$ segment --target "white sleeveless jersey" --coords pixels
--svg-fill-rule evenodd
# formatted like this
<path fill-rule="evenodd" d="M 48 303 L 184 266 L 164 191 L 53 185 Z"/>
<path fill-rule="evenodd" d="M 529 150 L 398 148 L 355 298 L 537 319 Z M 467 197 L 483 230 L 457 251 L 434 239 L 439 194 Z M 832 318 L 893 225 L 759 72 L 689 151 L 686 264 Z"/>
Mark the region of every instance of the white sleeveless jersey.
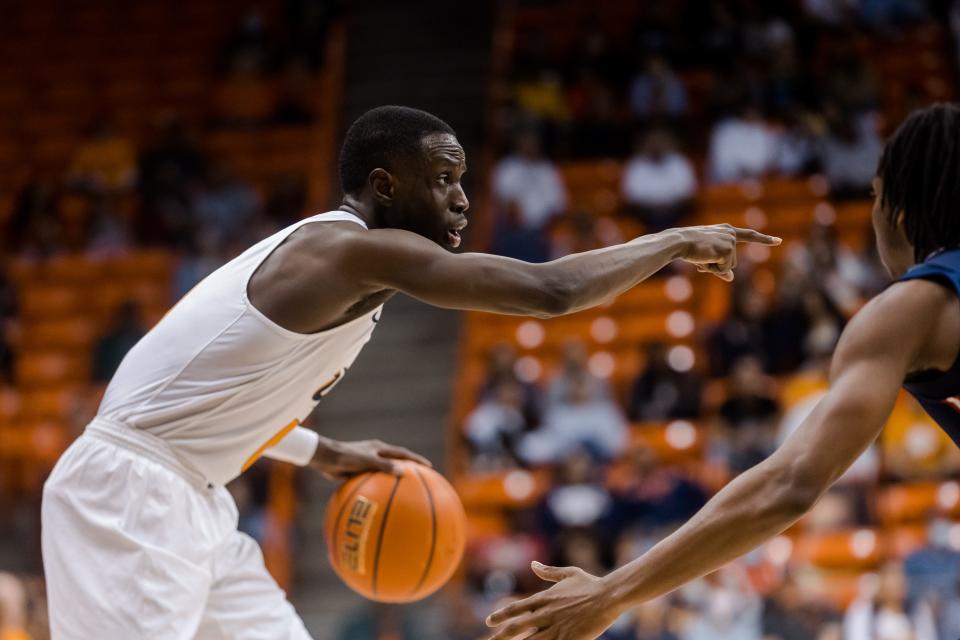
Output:
<path fill-rule="evenodd" d="M 235 477 L 268 447 L 274 445 L 310 413 L 319 400 L 339 381 L 370 338 L 383 306 L 340 326 L 314 334 L 300 334 L 278 326 L 252 305 L 247 295 L 248 282 L 257 268 L 290 234 L 305 224 L 348 220 L 366 227 L 361 219 L 347 212 L 334 211 L 306 218 L 261 241 L 205 278 L 175 305 L 162 320 L 129 351 L 108 386 L 97 415 L 149 432 L 167 442 L 179 457 L 213 483 L 224 484 Z"/>

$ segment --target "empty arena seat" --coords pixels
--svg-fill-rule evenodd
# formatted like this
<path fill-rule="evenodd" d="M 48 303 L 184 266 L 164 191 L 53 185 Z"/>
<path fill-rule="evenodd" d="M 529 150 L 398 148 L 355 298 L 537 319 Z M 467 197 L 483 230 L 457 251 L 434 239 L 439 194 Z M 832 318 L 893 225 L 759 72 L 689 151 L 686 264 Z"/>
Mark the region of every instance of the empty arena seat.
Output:
<path fill-rule="evenodd" d="M 84 294 L 79 288 L 62 285 L 43 285 L 39 285 L 24 288 L 21 293 L 21 313 L 26 318 L 62 318 L 76 313 L 80 308 L 83 302 Z"/>
<path fill-rule="evenodd" d="M 24 327 L 21 344 L 25 348 L 37 350 L 65 350 L 69 351 L 89 349 L 98 337 L 98 325 L 88 317 L 67 317 L 67 318 L 48 320 L 40 319 Z"/>
<path fill-rule="evenodd" d="M 46 352 L 29 352 L 21 354 L 17 361 L 16 368 L 16 379 L 19 386 L 26 387 L 40 387 L 79 382 L 87 377 L 89 369 L 88 356 L 84 355 L 67 354 L 62 352 L 50 351 Z"/>
<path fill-rule="evenodd" d="M 549 487 L 549 476 L 544 472 L 531 472 L 517 470 L 500 473 L 480 474 L 466 476 L 456 479 L 454 485 L 466 509 L 515 508 L 531 506 L 539 500 Z"/>
<path fill-rule="evenodd" d="M 25 420 L 51 420 L 61 422 L 65 421 L 77 410 L 78 402 L 78 387 L 70 385 L 56 388 L 33 390 L 23 394 L 20 413 L 20 417 Z"/>

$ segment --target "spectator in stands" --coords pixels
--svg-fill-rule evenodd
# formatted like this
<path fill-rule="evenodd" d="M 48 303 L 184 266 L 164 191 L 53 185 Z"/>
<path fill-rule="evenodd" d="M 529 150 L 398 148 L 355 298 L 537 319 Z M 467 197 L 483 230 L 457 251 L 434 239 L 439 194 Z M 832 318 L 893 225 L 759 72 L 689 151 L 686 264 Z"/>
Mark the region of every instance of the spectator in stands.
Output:
<path fill-rule="evenodd" d="M 782 117 L 782 127 L 777 137 L 778 141 L 774 162 L 776 173 L 786 176 L 802 176 L 812 174 L 820 168 L 820 133 L 824 126 L 817 114 L 796 108 L 786 109 Z"/>
<path fill-rule="evenodd" d="M 659 341 L 648 345 L 646 356 L 646 365 L 643 371 L 636 379 L 633 384 L 628 404 L 627 415 L 633 421 L 658 421 L 680 418 L 695 418 L 700 416 L 703 382 L 698 373 L 692 371 L 680 372 L 669 366 L 667 346 Z"/>
<path fill-rule="evenodd" d="M 666 527 L 681 523 L 698 511 L 706 503 L 707 495 L 706 490 L 679 467 L 672 467 L 658 461 L 653 451 L 644 446 L 636 446 L 626 456 L 626 464 L 608 483 L 614 496 L 616 508 L 616 524 L 619 529 L 638 527 L 642 531 L 655 535 Z"/>
<path fill-rule="evenodd" d="M 488 353 L 488 366 L 486 378 L 478 391 L 478 398 L 481 402 L 495 395 L 500 384 L 506 382 L 517 385 L 522 391 L 522 409 L 525 425 L 531 427 L 540 424 L 541 403 L 540 390 L 534 383 L 521 380 L 516 371 L 516 351 L 510 343 L 504 342 L 493 346 Z"/>
<path fill-rule="evenodd" d="M 767 348 L 769 329 L 769 302 L 767 294 L 752 285 L 748 279 L 738 279 L 731 290 L 731 308 L 728 315 L 721 324 L 712 331 L 708 337 L 708 345 L 710 356 L 710 372 L 712 376 L 721 376 L 730 373 L 736 360 L 745 355 L 754 355 L 766 359 L 770 352 Z"/>
<path fill-rule="evenodd" d="M 553 485 L 544 497 L 540 506 L 542 522 L 540 528 L 546 538 L 554 542 L 554 551 L 563 554 L 563 549 L 575 547 L 577 543 L 564 537 L 571 532 L 587 532 L 596 537 L 607 534 L 614 505 L 612 497 L 602 483 L 601 469 L 587 450 L 575 449 L 555 468 Z M 572 560 L 566 558 L 558 561 L 564 566 Z"/>
<path fill-rule="evenodd" d="M 563 403 L 570 393 L 570 389 L 583 383 L 584 391 L 589 400 L 607 399 L 612 397 L 609 385 L 606 381 L 593 375 L 588 366 L 588 354 L 587 345 L 580 339 L 569 339 L 563 344 L 561 356 L 561 367 L 559 372 L 551 381 L 548 389 L 547 402 L 548 409 Z"/>
<path fill-rule="evenodd" d="M 773 389 L 772 381 L 768 380 L 764 374 L 760 358 L 745 354 L 737 360 L 733 367 L 726 399 L 718 411 L 724 430 L 730 444 L 729 467 L 736 471 L 742 471 L 762 461 L 775 447 L 775 420 L 781 410 Z"/>
<path fill-rule="evenodd" d="M 861 595 L 848 607 L 844 620 L 844 640 L 937 640 L 937 634 L 931 609 L 924 601 L 913 607 L 908 604 L 906 579 L 901 565 L 895 562 L 890 562 L 881 569 L 875 593 L 871 595 Z"/>
<path fill-rule="evenodd" d="M 721 121 L 715 126 L 711 134 L 708 163 L 710 179 L 716 183 L 730 182 L 763 177 L 773 168 L 778 144 L 778 139 L 775 131 L 765 123 L 759 110 L 748 103 L 734 116 Z"/>
<path fill-rule="evenodd" d="M 809 281 L 816 284 L 826 297 L 829 305 L 839 313 L 841 317 L 848 317 L 861 307 L 864 300 L 861 290 L 869 286 L 874 276 L 869 266 L 864 264 L 863 260 L 840 242 L 836 229 L 833 225 L 823 224 L 813 224 L 810 229 L 809 234 L 804 244 L 793 249 L 788 256 L 789 261 L 806 276 Z"/>
<path fill-rule="evenodd" d="M 830 182 L 831 195 L 835 198 L 863 198 L 869 194 L 873 177 L 883 144 L 878 135 L 875 120 L 872 116 L 833 112 L 828 118 L 828 131 L 821 143 L 821 154 L 824 173 Z"/>
<path fill-rule="evenodd" d="M 499 218 L 496 223 L 490 250 L 494 254 L 534 263 L 546 262 L 550 259 L 551 251 L 548 234 L 545 229 L 528 227 L 524 224 L 520 210 L 519 202 L 513 200 L 500 203 Z"/>
<path fill-rule="evenodd" d="M 533 464 L 556 462 L 580 448 L 584 448 L 600 460 L 611 460 L 624 450 L 627 438 L 627 424 L 620 409 L 607 393 L 598 393 L 592 377 L 580 375 L 571 378 L 561 387 L 562 395 L 550 403 L 544 417 L 542 426 L 525 437 L 520 448 L 521 454 L 526 461 Z"/>
<path fill-rule="evenodd" d="M 148 209 L 153 209 L 149 205 L 160 198 L 172 196 L 185 196 L 204 175 L 207 160 L 204 154 L 192 138 L 185 121 L 177 114 L 164 114 L 158 121 L 155 133 L 155 141 L 142 152 L 139 159 L 139 189 L 141 197 Z"/>
<path fill-rule="evenodd" d="M 807 640 L 818 637 L 818 633 L 837 618 L 835 613 L 827 607 L 819 604 L 804 594 L 791 573 L 787 574 L 779 585 L 764 598 L 762 624 L 762 637 L 766 640 Z"/>
<path fill-rule="evenodd" d="M 201 232 L 208 232 L 213 234 L 218 244 L 225 245 L 244 239 L 244 235 L 260 207 L 259 197 L 255 190 L 237 178 L 223 162 L 214 162 L 209 168 L 201 187 L 193 199 L 193 209 Z"/>
<path fill-rule="evenodd" d="M 314 84 L 307 68 L 302 64 L 288 64 L 283 72 L 276 104 L 271 119 L 274 124 L 283 125 L 307 125 L 312 123 L 315 119 L 313 104 L 317 101 L 311 94 L 311 88 Z"/>
<path fill-rule="evenodd" d="M 551 236 L 551 258 L 557 258 L 574 253 L 586 251 L 622 243 L 626 240 L 613 218 L 601 217 L 583 210 L 576 210 L 571 213 L 562 217 L 552 231 Z"/>
<path fill-rule="evenodd" d="M 19 579 L 10 573 L 0 573 L 0 640 L 30 640 L 25 630 L 27 623 L 27 596 L 23 585 Z"/>
<path fill-rule="evenodd" d="M 621 186 L 622 194 L 628 212 L 636 216 L 646 226 L 648 231 L 653 232 L 676 226 L 691 209 L 697 189 L 696 175 L 691 162 L 676 147 L 675 141 L 667 130 L 653 129 L 640 139 L 636 154 L 625 165 Z"/>
<path fill-rule="evenodd" d="M 876 109 L 879 105 L 879 83 L 878 76 L 869 59 L 857 50 L 858 38 L 854 35 L 849 33 L 829 41 L 832 49 L 828 58 L 827 75 L 823 82 L 822 91 L 827 102 L 836 106 L 839 111 L 846 114 L 856 115 Z"/>
<path fill-rule="evenodd" d="M 472 451 L 472 465 L 475 470 L 481 471 L 502 469 L 516 466 L 516 457 L 514 453 L 517 443 L 527 430 L 528 426 L 523 414 L 524 403 L 523 388 L 518 382 L 510 379 L 500 379 L 465 420 L 465 434 Z"/>
<path fill-rule="evenodd" d="M 174 299 L 179 299 L 204 278 L 228 261 L 229 257 L 225 247 L 219 240 L 216 234 L 209 230 L 201 230 L 185 240 L 184 253 L 177 266 L 174 276 Z"/>
<path fill-rule="evenodd" d="M 541 154 L 540 141 L 536 133 L 528 130 L 518 135 L 516 152 L 500 160 L 494 170 L 493 183 L 493 195 L 501 210 L 515 205 L 521 226 L 528 229 L 542 230 L 552 218 L 565 210 L 567 205 L 567 196 L 561 175 L 553 163 Z"/>
<path fill-rule="evenodd" d="M 222 67 L 229 72 L 240 69 L 257 74 L 263 74 L 271 70 L 275 63 L 275 55 L 270 35 L 267 30 L 263 16 L 253 8 L 245 13 L 226 42 L 222 55 Z"/>
<path fill-rule="evenodd" d="M 95 121 L 87 137 L 75 151 L 70 161 L 67 173 L 67 179 L 70 184 L 93 193 L 115 193 L 131 189 L 135 185 L 137 175 L 136 152 L 130 139 L 117 133 L 111 120 L 105 116 L 99 116 Z"/>
<path fill-rule="evenodd" d="M 271 183 L 264 207 L 264 214 L 278 230 L 300 220 L 307 212 L 307 191 L 306 176 L 302 173 L 288 172 L 276 176 Z"/>
<path fill-rule="evenodd" d="M 601 638 L 605 640 L 677 640 L 674 630 L 679 624 L 674 620 L 679 617 L 669 598 L 658 598 L 638 606 L 615 622 Z"/>
<path fill-rule="evenodd" d="M 575 81 L 571 85 L 567 93 L 568 104 L 572 120 L 571 144 L 573 154 L 578 157 L 588 158 L 618 156 L 626 152 L 617 96 L 611 84 L 603 79 L 599 72 L 587 64 L 580 64 L 577 69 Z"/>
<path fill-rule="evenodd" d="M 749 581 L 741 565 L 735 562 L 709 575 L 682 588 L 679 592 L 680 600 L 688 615 L 678 635 L 681 640 L 712 640 L 720 638 L 727 640 L 756 640 L 761 638 L 762 601 Z"/>
<path fill-rule="evenodd" d="M 631 114 L 639 120 L 660 119 L 678 119 L 685 115 L 688 109 L 688 102 L 686 89 L 681 79 L 674 73 L 666 59 L 661 56 L 655 55 L 648 58 L 643 69 L 633 80 L 629 89 L 629 103 Z"/>
<path fill-rule="evenodd" d="M 20 253 L 25 247 L 33 242 L 33 237 L 39 219 L 47 219 L 55 216 L 57 204 L 57 192 L 53 178 L 46 176 L 35 176 L 26 182 L 17 194 L 10 217 L 6 221 L 3 230 L 3 248 L 11 254 Z"/>
<path fill-rule="evenodd" d="M 926 546 L 910 554 L 904 561 L 904 571 L 908 582 L 909 600 L 914 602 L 932 595 L 935 601 L 944 603 L 957 598 L 960 584 L 960 554 L 950 543 L 951 529 L 954 525 L 951 521 L 939 518 L 932 521 L 928 528 L 928 542 Z"/>
<path fill-rule="evenodd" d="M 92 358 L 92 381 L 99 383 L 106 383 L 111 379 L 126 354 L 143 336 L 145 332 L 138 304 L 132 301 L 123 302 L 117 309 L 112 324 L 105 334 L 100 337 L 94 348 Z"/>

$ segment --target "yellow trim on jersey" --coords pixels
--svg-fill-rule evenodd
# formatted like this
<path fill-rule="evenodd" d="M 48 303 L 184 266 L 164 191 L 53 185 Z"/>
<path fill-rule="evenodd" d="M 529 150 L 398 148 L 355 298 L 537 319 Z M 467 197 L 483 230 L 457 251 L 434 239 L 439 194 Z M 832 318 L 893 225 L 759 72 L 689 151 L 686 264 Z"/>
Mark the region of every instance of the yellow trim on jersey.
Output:
<path fill-rule="evenodd" d="M 299 420 L 295 419 L 288 424 L 262 445 L 249 457 L 242 467 L 242 473 L 250 467 L 260 458 L 267 449 L 275 445 L 279 442 L 292 430 L 299 425 Z"/>

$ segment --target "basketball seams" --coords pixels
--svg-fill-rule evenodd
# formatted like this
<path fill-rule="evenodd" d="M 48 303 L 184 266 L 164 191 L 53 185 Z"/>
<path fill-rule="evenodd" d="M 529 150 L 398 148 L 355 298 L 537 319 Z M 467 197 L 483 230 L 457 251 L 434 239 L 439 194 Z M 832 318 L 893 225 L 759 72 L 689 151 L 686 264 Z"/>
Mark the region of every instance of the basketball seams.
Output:
<path fill-rule="evenodd" d="M 418 582 L 410 594 L 415 595 L 422 587 L 428 576 L 430 571 L 435 553 L 437 540 L 437 522 L 435 502 L 431 491 L 426 481 L 418 469 L 414 465 L 413 469 L 417 476 L 425 492 L 430 509 L 431 519 L 431 539 L 430 548 L 423 572 Z"/>
<path fill-rule="evenodd" d="M 380 557 L 382 549 L 382 544 L 391 508 L 393 502 L 403 476 L 396 478 L 395 483 L 387 502 L 382 517 L 380 529 L 377 540 L 373 564 L 371 587 L 373 595 L 377 595 L 377 585 Z"/>

